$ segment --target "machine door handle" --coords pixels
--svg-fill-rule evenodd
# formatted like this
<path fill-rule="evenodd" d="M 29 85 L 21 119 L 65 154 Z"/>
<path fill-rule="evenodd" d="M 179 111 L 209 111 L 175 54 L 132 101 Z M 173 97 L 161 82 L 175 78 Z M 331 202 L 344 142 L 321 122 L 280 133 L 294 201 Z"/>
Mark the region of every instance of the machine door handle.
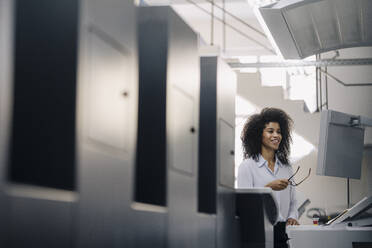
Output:
<path fill-rule="evenodd" d="M 128 97 L 129 96 L 129 92 L 127 91 L 123 91 L 122 94 L 123 97 Z"/>

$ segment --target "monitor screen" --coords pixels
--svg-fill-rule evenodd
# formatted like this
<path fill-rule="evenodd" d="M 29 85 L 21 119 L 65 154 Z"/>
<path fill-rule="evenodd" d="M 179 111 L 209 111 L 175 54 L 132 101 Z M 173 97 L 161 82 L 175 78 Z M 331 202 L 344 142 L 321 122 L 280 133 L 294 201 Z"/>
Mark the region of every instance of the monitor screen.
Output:
<path fill-rule="evenodd" d="M 358 116 L 343 113 L 331 110 L 326 110 L 321 113 L 320 129 L 318 151 L 318 157 L 317 174 L 319 175 L 349 178 L 360 179 L 363 149 L 364 145 L 364 128 L 351 125 L 352 120 Z"/>

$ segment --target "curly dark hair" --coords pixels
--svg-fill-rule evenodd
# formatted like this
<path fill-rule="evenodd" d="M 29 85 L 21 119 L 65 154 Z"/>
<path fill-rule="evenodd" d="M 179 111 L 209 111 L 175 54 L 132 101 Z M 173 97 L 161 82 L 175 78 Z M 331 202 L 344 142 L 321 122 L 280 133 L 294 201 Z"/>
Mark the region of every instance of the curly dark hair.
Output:
<path fill-rule="evenodd" d="M 241 134 L 241 138 L 243 145 L 244 158 L 254 158 L 257 162 L 260 152 L 261 154 L 262 134 L 264 129 L 266 125 L 270 122 L 275 122 L 279 123 L 281 131 L 282 139 L 280 143 L 279 147 L 275 154 L 278 158 L 283 164 L 289 164 L 288 158 L 290 151 L 290 144 L 292 140 L 291 132 L 293 124 L 293 121 L 283 110 L 275 108 L 264 108 L 261 113 L 252 115 L 246 122 L 243 129 Z"/>

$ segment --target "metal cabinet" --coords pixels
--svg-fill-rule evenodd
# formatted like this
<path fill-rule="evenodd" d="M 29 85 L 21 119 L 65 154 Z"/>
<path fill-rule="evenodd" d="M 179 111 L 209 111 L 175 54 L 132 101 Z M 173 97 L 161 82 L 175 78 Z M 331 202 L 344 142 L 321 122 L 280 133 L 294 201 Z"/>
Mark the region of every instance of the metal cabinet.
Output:
<path fill-rule="evenodd" d="M 133 230 L 127 227 L 133 220 L 131 213 L 136 129 L 137 103 L 137 56 L 135 28 L 135 8 L 132 2 L 116 0 L 103 1 L 49 1 L 1 0 L 0 5 L 1 34 L 0 51 L 5 55 L 0 60 L 0 121 L 1 125 L 0 140 L 1 144 L 0 157 L 0 191 L 1 247 L 97 247 L 132 246 Z"/>
<path fill-rule="evenodd" d="M 163 239 L 165 243 L 161 243 L 160 239 L 154 239 L 157 243 L 152 245 L 164 245 L 170 247 L 195 247 L 197 234 L 195 229 L 197 221 L 196 216 L 197 197 L 196 193 L 197 175 L 198 129 L 199 75 L 198 40 L 197 36 L 185 22 L 169 7 L 141 7 L 138 11 L 139 71 L 140 78 L 139 107 L 139 129 L 137 150 L 142 156 L 138 158 L 136 170 L 143 173 L 136 173 L 137 178 L 136 187 L 143 187 L 137 197 L 151 212 L 143 212 L 137 211 L 136 216 L 142 220 L 145 214 L 149 217 L 146 223 L 137 224 L 137 232 L 152 233 L 154 228 L 160 228 L 154 219 L 164 216 L 165 220 Z M 151 200 L 153 192 L 159 196 Z M 146 116 L 152 118 L 146 122 Z M 158 230 L 157 234 L 161 235 L 161 230 Z M 146 133 L 147 139 L 142 138 Z M 142 182 L 138 186 L 138 179 Z M 138 243 L 145 243 L 139 240 Z"/>
<path fill-rule="evenodd" d="M 97 1 L 81 1 L 79 36 L 77 103 L 77 157 L 78 171 L 77 182 L 79 197 L 76 209 L 76 247 L 115 247 L 120 246 L 133 247 L 134 228 L 128 228 L 134 221 L 131 210 L 135 153 L 137 97 L 137 56 L 135 22 L 136 14 L 134 4 L 129 1 L 110 0 L 105 2 Z"/>
<path fill-rule="evenodd" d="M 217 56 L 202 56 L 201 61 L 200 131 L 199 170 L 199 210 L 205 213 L 208 218 L 203 218 L 205 223 L 200 225 L 200 229 L 209 221 L 213 221 L 215 226 L 207 231 L 215 240 L 215 246 L 210 246 L 207 235 L 200 240 L 200 247 L 236 247 L 238 243 L 237 230 L 237 223 L 235 219 L 234 180 L 234 137 L 236 77 L 229 67 Z"/>
<path fill-rule="evenodd" d="M 216 57 L 212 62 L 214 73 L 213 94 L 208 96 L 207 106 L 200 102 L 200 63 L 198 51 L 198 35 L 169 7 L 152 7 L 136 8 L 131 1 L 109 0 L 104 2 L 97 0 L 36 1 L 18 0 L 15 6 L 14 1 L 0 0 L 0 52 L 5 55 L 0 58 L 0 141 L 0 245 L 6 247 L 166 247 L 230 247 L 234 242 L 233 153 L 235 83 L 233 74 Z M 202 172 L 205 165 L 200 158 L 201 147 L 213 147 L 211 166 Z M 207 130 L 212 146 L 200 145 L 202 130 Z M 212 119 L 214 123 L 205 122 L 204 129 L 199 121 L 205 115 Z M 201 173 L 208 178 L 201 182 Z M 200 197 L 201 190 L 206 198 Z"/>
<path fill-rule="evenodd" d="M 76 58 L 76 33 L 78 18 L 78 8 L 76 0 L 61 2 L 51 1 L 38 5 L 35 1 L 0 1 L 1 37 L 0 51 L 3 55 L 1 61 L 0 103 L 1 149 L 0 155 L 1 165 L 1 234 L 3 238 L 0 245 L 6 247 L 70 247 L 72 243 L 72 230 L 73 206 L 76 201 L 74 133 Z"/>
<path fill-rule="evenodd" d="M 218 157 L 219 158 L 217 171 L 218 175 L 217 194 L 218 194 L 217 203 L 217 247 L 238 247 L 238 223 L 235 217 L 235 197 L 234 193 L 235 171 L 234 165 L 235 133 L 235 105 L 236 81 L 236 75 L 227 64 L 219 58 L 216 60 L 217 66 L 217 114 L 218 126 L 217 135 Z"/>

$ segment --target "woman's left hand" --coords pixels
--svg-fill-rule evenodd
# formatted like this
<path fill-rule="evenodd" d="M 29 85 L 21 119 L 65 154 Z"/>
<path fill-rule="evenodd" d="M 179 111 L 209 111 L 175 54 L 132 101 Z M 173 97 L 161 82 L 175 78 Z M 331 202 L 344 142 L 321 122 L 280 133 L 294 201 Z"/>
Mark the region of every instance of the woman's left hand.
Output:
<path fill-rule="evenodd" d="M 287 220 L 286 224 L 287 226 L 290 225 L 299 225 L 298 221 L 296 219 L 290 218 L 288 219 Z"/>

